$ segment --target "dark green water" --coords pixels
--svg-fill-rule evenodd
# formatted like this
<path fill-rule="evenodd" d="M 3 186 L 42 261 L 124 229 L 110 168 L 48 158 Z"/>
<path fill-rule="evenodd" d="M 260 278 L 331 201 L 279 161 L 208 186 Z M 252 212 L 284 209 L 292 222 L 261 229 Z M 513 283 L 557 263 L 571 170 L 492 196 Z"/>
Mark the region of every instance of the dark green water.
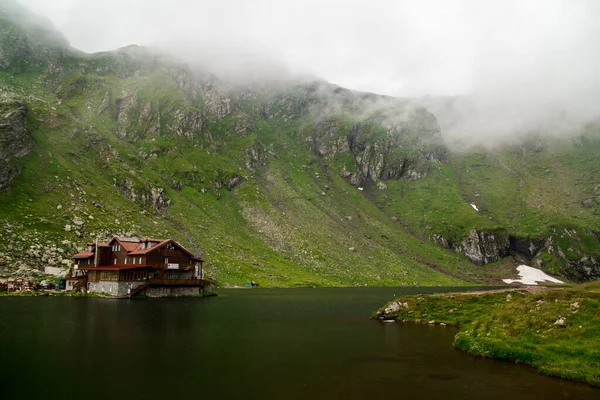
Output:
<path fill-rule="evenodd" d="M 506 362 L 474 358 L 452 348 L 454 329 L 410 324 L 384 324 L 368 319 L 369 314 L 395 295 L 429 291 L 426 289 L 367 288 L 363 289 L 297 289 L 221 290 L 219 297 L 204 299 L 113 300 L 83 298 L 0 298 L 0 398 L 157 399 L 209 398 L 218 399 L 367 399 L 399 398 L 418 399 L 600 399 L 600 390 L 584 385 L 542 376 L 527 367 Z"/>

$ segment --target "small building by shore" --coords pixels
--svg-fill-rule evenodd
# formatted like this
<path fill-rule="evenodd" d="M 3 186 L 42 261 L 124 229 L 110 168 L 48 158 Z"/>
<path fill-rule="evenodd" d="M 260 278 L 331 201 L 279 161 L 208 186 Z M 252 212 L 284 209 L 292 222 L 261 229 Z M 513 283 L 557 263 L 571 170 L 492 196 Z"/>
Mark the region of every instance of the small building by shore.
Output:
<path fill-rule="evenodd" d="M 149 297 L 170 297 L 199 295 L 212 289 L 210 280 L 204 278 L 203 260 L 172 239 L 126 238 L 116 236 L 108 242 L 99 242 L 89 243 L 87 248 L 72 257 L 74 261 L 72 275 L 66 279 L 66 289 L 108 294 L 115 297 L 130 297 L 136 295 L 145 295 Z"/>

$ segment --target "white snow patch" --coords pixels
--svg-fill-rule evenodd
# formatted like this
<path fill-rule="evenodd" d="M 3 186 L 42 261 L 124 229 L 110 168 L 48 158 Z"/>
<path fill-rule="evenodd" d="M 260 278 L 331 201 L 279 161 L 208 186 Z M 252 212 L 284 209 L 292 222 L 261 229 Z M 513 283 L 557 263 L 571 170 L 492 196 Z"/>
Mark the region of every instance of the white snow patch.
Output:
<path fill-rule="evenodd" d="M 479 212 L 479 210 L 477 206 L 475 204 L 471 203 L 470 205 L 472 206 L 475 211 Z"/>
<path fill-rule="evenodd" d="M 358 187 L 359 192 L 360 191 L 363 191 L 363 187 Z"/>
<path fill-rule="evenodd" d="M 520 279 L 503 279 L 504 282 L 508 284 L 515 283 L 520 283 L 528 285 L 537 285 L 537 282 L 543 282 L 545 281 L 557 283 L 565 283 L 548 275 L 539 269 L 538 269 L 524 265 L 517 266 L 517 270 L 519 273 Z"/>

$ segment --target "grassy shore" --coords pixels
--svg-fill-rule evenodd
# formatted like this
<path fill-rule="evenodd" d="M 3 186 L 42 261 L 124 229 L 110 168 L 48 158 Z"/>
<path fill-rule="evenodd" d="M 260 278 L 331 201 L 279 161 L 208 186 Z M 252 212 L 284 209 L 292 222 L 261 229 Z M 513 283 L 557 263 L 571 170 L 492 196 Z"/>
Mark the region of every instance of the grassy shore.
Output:
<path fill-rule="evenodd" d="M 533 288 L 486 292 L 407 296 L 396 299 L 378 310 L 374 316 L 383 320 L 395 320 L 401 322 L 413 322 L 454 325 L 461 328 L 454 341 L 455 347 L 477 356 L 510 360 L 531 365 L 545 374 L 600 386 L 600 281 L 568 288 L 545 289 Z"/>

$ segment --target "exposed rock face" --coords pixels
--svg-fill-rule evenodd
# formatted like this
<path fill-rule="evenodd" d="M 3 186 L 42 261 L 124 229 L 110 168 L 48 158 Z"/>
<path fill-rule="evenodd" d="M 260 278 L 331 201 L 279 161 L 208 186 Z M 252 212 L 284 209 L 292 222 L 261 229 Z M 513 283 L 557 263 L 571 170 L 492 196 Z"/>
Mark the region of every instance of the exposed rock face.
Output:
<path fill-rule="evenodd" d="M 440 246 L 444 247 L 445 248 L 451 248 L 451 245 L 447 239 L 441 234 L 434 234 L 432 237 L 433 242 Z"/>
<path fill-rule="evenodd" d="M 433 115 L 424 110 L 416 110 L 400 121 L 394 113 L 384 114 L 379 124 L 370 122 L 355 123 L 344 135 L 344 125 L 338 121 L 327 119 L 317 122 L 310 130 L 307 139 L 312 145 L 313 150 L 318 156 L 330 159 L 338 153 L 350 153 L 355 158 L 357 172 L 342 171 L 342 177 L 346 178 L 352 185 L 361 187 L 369 183 L 374 184 L 381 180 L 397 180 L 401 178 L 415 180 L 426 176 L 433 162 L 447 162 L 447 150 L 443 142 L 437 121 Z"/>
<path fill-rule="evenodd" d="M 287 122 L 308 112 L 315 101 L 310 94 L 304 93 L 302 95 L 295 97 L 285 96 L 287 95 L 281 95 L 263 105 L 261 112 L 262 116 L 266 119 L 278 119 L 282 121 Z"/>
<path fill-rule="evenodd" d="M 543 248 L 545 240 L 543 239 L 534 240 L 532 239 L 524 239 L 516 237 L 511 235 L 509 238 L 510 244 L 510 248 L 511 254 L 517 258 L 519 258 L 523 261 L 528 261 L 535 257 L 539 252 Z"/>
<path fill-rule="evenodd" d="M 433 151 L 421 149 L 419 147 L 407 149 L 402 147 L 403 135 L 402 131 L 389 131 L 386 136 L 373 141 L 363 132 L 364 128 L 360 125 L 355 125 L 348 135 L 348 146 L 356 161 L 359 172 L 359 185 L 361 186 L 367 183 L 376 183 L 378 179 L 385 180 L 397 180 L 402 178 L 414 180 L 426 176 L 430 166 L 430 162 L 441 161 Z"/>
<path fill-rule="evenodd" d="M 307 139 L 312 145 L 314 153 L 321 157 L 332 157 L 339 152 L 349 152 L 348 142 L 345 137 L 340 137 L 338 132 L 339 124 L 337 121 L 324 120 L 326 121 L 319 121 L 313 125 L 310 135 Z"/>
<path fill-rule="evenodd" d="M 112 106 L 112 93 L 106 94 L 98 107 L 98 114 L 105 113 L 110 110 L 114 110 L 114 119 L 117 125 L 117 135 L 122 138 L 142 138 L 150 135 L 158 137 L 161 133 L 161 124 L 169 131 L 179 136 L 192 137 L 202 135 L 203 119 L 202 111 L 198 108 L 190 107 L 171 109 L 162 107 L 159 103 L 148 102 L 140 104 L 136 94 L 124 91 L 114 101 Z"/>
<path fill-rule="evenodd" d="M 566 268 L 560 272 L 561 275 L 575 282 L 584 282 L 600 278 L 600 263 L 593 257 L 585 256 L 578 260 L 566 260 Z"/>
<path fill-rule="evenodd" d="M 579 282 L 584 282 L 600 278 L 600 263 L 595 255 L 589 254 L 585 251 L 585 247 L 581 237 L 591 232 L 579 231 L 572 229 L 564 229 L 564 230 L 556 232 L 556 236 L 551 236 L 545 240 L 533 261 L 539 268 L 547 267 L 553 258 L 558 259 L 560 268 L 557 272 L 561 276 L 572 281 Z M 547 257 L 540 257 L 543 253 Z M 556 271 L 556 263 L 554 268 Z"/>
<path fill-rule="evenodd" d="M 152 135 L 153 136 L 160 136 L 161 117 L 161 113 L 155 110 L 158 106 L 153 107 L 152 103 L 148 102 L 139 108 L 138 124 L 139 130 L 143 132 L 144 136 Z M 176 126 L 176 129 L 183 125 Z M 183 129 L 182 132 L 183 135 Z"/>
<path fill-rule="evenodd" d="M 252 128 L 253 121 L 247 114 L 241 113 L 234 117 L 232 124 L 232 133 L 240 137 L 246 137 L 249 132 Z"/>
<path fill-rule="evenodd" d="M 471 229 L 468 235 L 455 249 L 470 258 L 472 262 L 478 265 L 484 265 L 488 263 L 497 261 L 509 255 L 510 246 L 508 233 L 504 231 L 479 231 L 475 229 Z"/>
<path fill-rule="evenodd" d="M 174 112 L 172 122 L 168 128 L 179 136 L 192 137 L 197 134 L 199 135 L 201 132 L 203 122 L 200 110 L 191 108 L 184 110 L 177 110 Z"/>
<path fill-rule="evenodd" d="M 230 103 L 230 99 L 224 95 L 218 92 L 211 90 L 204 92 L 204 105 L 208 117 L 211 121 L 215 121 L 225 116 L 230 113 L 231 109 Z"/>
<path fill-rule="evenodd" d="M 161 209 L 169 206 L 171 203 L 170 199 L 168 199 L 165 192 L 163 188 L 159 187 L 151 188 L 150 198 L 151 204 L 157 209 Z"/>
<path fill-rule="evenodd" d="M 135 202 L 145 205 L 150 205 L 159 210 L 171 205 L 171 200 L 166 195 L 164 188 L 160 187 L 152 187 L 148 189 L 144 187 L 140 188 L 136 188 L 133 181 L 129 178 L 124 178 L 118 185 L 124 196 Z"/>
<path fill-rule="evenodd" d="M 199 87 L 199 84 L 192 73 L 186 69 L 181 67 L 173 66 L 169 71 L 171 75 L 176 82 L 179 88 L 188 95 L 191 100 L 197 100 L 198 96 L 197 88 Z"/>
<path fill-rule="evenodd" d="M 123 95 L 115 100 L 115 120 L 117 124 L 117 135 L 122 138 L 126 137 L 128 134 L 130 119 L 130 115 L 132 110 L 136 105 L 137 99 L 135 94 L 128 93 L 124 92 Z"/>
<path fill-rule="evenodd" d="M 31 137 L 27 127 L 27 117 L 28 109 L 26 104 L 17 101 L 5 100 L 0 100 L 0 190 L 8 187 L 15 177 L 19 175 L 21 171 L 20 159 L 29 153 L 31 144 Z"/>
<path fill-rule="evenodd" d="M 535 239 L 519 238 L 508 234 L 504 230 L 488 231 L 479 231 L 473 228 L 467 237 L 460 244 L 455 245 L 440 234 L 432 235 L 432 241 L 438 245 L 447 248 L 451 248 L 467 256 L 474 264 L 483 265 L 497 261 L 504 257 L 511 255 L 516 261 L 534 266 L 541 269 L 549 267 L 550 262 L 547 257 L 554 260 L 558 259 L 558 263 L 551 268 L 554 273 L 574 282 L 583 282 L 600 278 L 600 262 L 593 256 L 584 254 L 573 245 L 564 251 L 554 237 Z M 560 235 L 572 237 L 575 241 L 579 240 L 580 233 L 573 231 L 566 230 Z"/>
<path fill-rule="evenodd" d="M 246 153 L 247 155 L 246 166 L 249 171 L 256 172 L 261 166 L 265 166 L 267 160 L 266 153 L 264 147 L 260 142 L 256 142 L 256 143 L 247 149 Z"/>

